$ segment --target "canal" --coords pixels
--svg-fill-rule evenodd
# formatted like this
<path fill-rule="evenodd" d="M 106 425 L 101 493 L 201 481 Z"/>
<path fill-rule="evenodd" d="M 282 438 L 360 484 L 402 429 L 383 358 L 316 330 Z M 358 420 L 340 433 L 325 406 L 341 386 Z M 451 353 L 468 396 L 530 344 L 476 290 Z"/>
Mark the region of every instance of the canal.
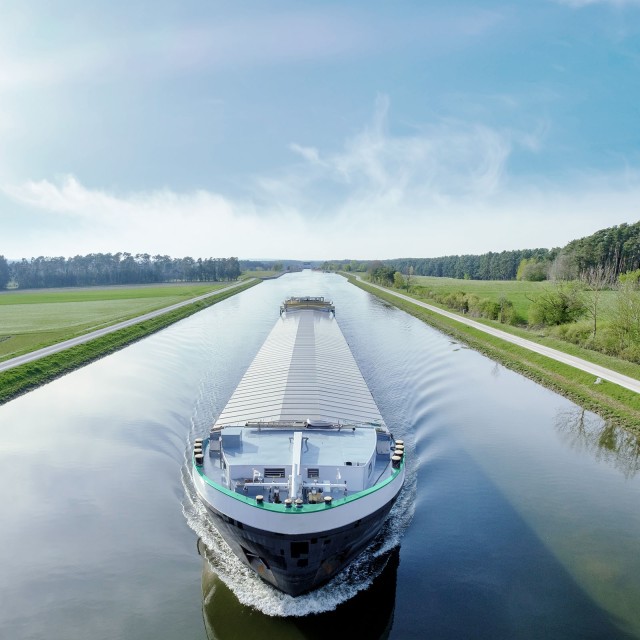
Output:
<path fill-rule="evenodd" d="M 474 352 L 335 275 L 305 271 L 264 282 L 122 350 L 0 407 L 0 567 L 0 634 L 12 639 L 302 639 L 354 637 L 377 639 L 640 638 L 640 445 L 638 440 L 552 392 Z M 336 317 L 384 417 L 396 437 L 405 439 L 409 472 L 405 488 L 377 545 L 345 574 L 314 594 L 295 599 L 277 593 L 243 568 L 225 548 L 193 496 L 186 457 L 194 438 L 206 434 L 278 317 L 281 300 L 292 295 L 323 295 L 335 301 Z"/>

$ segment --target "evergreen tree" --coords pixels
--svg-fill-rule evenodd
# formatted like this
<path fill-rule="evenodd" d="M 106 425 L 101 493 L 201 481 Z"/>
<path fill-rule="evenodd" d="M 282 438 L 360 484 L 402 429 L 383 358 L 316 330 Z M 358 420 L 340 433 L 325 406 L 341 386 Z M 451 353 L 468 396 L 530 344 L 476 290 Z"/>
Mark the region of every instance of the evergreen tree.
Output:
<path fill-rule="evenodd" d="M 0 254 L 0 289 L 5 289 L 7 285 L 10 280 L 10 271 L 8 263 L 4 256 Z"/>

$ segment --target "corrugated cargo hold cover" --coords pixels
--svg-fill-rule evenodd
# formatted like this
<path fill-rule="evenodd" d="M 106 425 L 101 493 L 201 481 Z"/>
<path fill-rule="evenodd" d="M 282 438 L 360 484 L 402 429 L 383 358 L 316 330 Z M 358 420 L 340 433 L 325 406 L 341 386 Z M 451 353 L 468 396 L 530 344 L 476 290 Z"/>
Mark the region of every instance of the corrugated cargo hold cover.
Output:
<path fill-rule="evenodd" d="M 325 420 L 331 422 L 384 422 L 333 314 L 319 311 L 305 310 L 282 314 L 242 379 L 217 421 L 215 425 L 243 424 L 248 421 L 301 420 Z"/>

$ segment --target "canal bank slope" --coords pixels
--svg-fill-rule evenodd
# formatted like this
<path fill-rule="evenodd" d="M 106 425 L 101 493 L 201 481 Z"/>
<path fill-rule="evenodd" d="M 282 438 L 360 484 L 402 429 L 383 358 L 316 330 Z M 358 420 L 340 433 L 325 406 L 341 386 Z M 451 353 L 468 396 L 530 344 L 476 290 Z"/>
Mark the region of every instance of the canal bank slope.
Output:
<path fill-rule="evenodd" d="M 0 405 L 22 394 L 58 377 L 118 350 L 214 304 L 260 283 L 261 279 L 249 279 L 179 303 L 64 341 L 0 363 Z"/>
<path fill-rule="evenodd" d="M 554 390 L 604 418 L 640 433 L 640 381 L 588 361 L 483 324 L 457 314 L 439 308 L 398 292 L 364 281 L 360 277 L 345 273 L 341 273 L 353 284 L 385 300 L 506 366 L 521 373 Z"/>

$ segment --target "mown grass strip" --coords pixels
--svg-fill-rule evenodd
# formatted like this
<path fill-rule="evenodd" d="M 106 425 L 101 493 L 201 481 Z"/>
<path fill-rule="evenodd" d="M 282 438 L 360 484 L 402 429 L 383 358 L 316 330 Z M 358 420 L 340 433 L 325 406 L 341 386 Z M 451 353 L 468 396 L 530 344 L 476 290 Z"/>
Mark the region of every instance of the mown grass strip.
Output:
<path fill-rule="evenodd" d="M 636 433 L 640 433 L 640 394 L 606 381 L 594 386 L 594 376 L 575 368 L 495 337 L 397 297 L 391 294 L 367 285 L 348 274 L 343 274 L 351 283 L 399 308 L 488 357 L 562 395 L 583 407 Z"/>
<path fill-rule="evenodd" d="M 253 280 L 230 290 L 219 293 L 194 303 L 95 339 L 81 345 L 75 346 L 60 352 L 0 373 L 0 405 L 16 397 L 74 370 L 114 352 L 193 314 L 260 283 L 260 280 Z"/>
<path fill-rule="evenodd" d="M 13 305 L 59 303 L 75 302 L 132 300 L 166 298 L 174 298 L 175 302 L 197 297 L 219 288 L 227 286 L 229 282 L 218 282 L 194 283 L 170 283 L 139 285 L 135 286 L 115 285 L 54 289 L 21 290 L 5 291 L 0 292 L 0 306 Z"/>

